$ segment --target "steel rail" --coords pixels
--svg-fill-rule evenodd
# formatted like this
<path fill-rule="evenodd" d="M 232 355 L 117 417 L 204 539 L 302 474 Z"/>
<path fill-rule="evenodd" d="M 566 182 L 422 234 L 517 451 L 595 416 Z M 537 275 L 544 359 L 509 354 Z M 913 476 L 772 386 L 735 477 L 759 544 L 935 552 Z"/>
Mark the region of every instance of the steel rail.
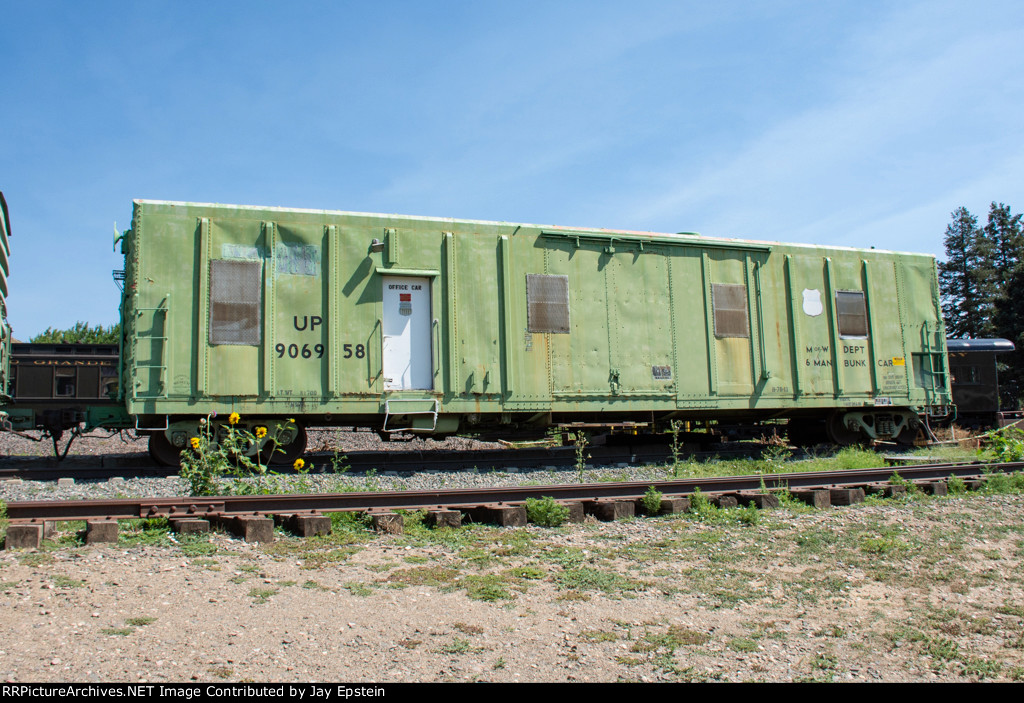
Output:
<path fill-rule="evenodd" d="M 810 488 L 832 486 L 860 486 L 888 481 L 897 471 L 891 467 L 868 469 L 645 481 L 438 490 L 236 496 L 139 498 L 106 500 L 43 501 L 15 501 L 7 504 L 7 516 L 12 523 L 78 520 L 109 520 L 137 518 L 259 515 L 436 508 L 472 508 L 486 505 L 521 504 L 528 498 L 547 496 L 563 501 L 581 501 L 611 499 L 632 499 L 642 496 L 651 486 L 668 497 L 692 494 L 698 488 L 706 493 L 723 494 L 789 488 Z M 996 464 L 975 463 L 939 464 L 900 467 L 898 473 L 907 480 L 936 480 L 956 475 L 961 477 L 978 476 L 988 469 L 1008 472 L 1024 470 L 1024 462 Z"/>

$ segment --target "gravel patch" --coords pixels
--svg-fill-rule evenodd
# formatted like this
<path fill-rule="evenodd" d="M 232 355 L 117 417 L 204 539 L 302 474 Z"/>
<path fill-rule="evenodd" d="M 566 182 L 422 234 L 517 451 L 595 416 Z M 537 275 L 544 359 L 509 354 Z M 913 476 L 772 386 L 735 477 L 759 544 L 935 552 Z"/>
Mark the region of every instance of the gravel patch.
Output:
<path fill-rule="evenodd" d="M 278 531 L 272 544 L 248 544 L 221 532 L 193 539 L 122 523 L 119 544 L 82 546 L 72 523 L 41 551 L 0 552 L 0 680 L 169 682 L 182 681 L 534 682 L 557 681 L 1023 681 L 1024 662 L 1024 495 L 972 495 L 878 503 L 819 511 L 786 509 L 760 512 L 753 524 L 739 511 L 575 525 L 554 529 L 504 529 L 475 525 L 456 531 L 411 530 L 404 536 L 376 536 L 357 525 L 338 525 L 332 537 L 303 540 Z M 315 474 L 282 478 L 290 485 L 306 479 L 318 490 L 386 490 L 576 482 L 575 471 L 429 472 L 394 475 Z M 186 484 L 174 477 L 87 482 L 65 485 L 39 481 L 0 481 L 0 499 L 9 500 L 181 495 Z M 664 468 L 589 469 L 585 480 L 638 480 L 664 477 Z M 379 439 L 332 431 L 315 439 L 345 452 Z M 120 438 L 95 441 L 124 454 Z"/>
<path fill-rule="evenodd" d="M 271 544 L 254 546 L 217 532 L 200 543 L 162 535 L 156 544 L 131 543 L 125 526 L 120 545 L 58 546 L 39 552 L 0 553 L 0 678 L 9 681 L 524 681 L 1007 681 L 1024 679 L 1023 496 L 971 496 L 808 512 L 767 511 L 754 526 L 732 519 L 709 521 L 678 517 L 514 530 L 475 526 L 458 531 L 389 536 L 337 532 L 331 540 L 302 540 L 279 533 Z"/>

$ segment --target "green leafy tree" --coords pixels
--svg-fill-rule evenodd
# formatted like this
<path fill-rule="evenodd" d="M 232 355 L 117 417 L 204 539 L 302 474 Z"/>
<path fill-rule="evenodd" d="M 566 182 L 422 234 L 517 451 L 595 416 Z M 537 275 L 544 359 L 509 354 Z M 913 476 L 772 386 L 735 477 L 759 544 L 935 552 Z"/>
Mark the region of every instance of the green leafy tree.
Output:
<path fill-rule="evenodd" d="M 52 344 L 69 343 L 104 344 L 113 344 L 119 341 L 121 333 L 120 323 L 105 327 L 101 325 L 91 326 L 86 322 L 79 321 L 70 329 L 60 330 L 49 327 L 42 333 L 30 339 L 30 343 L 48 343 Z"/>

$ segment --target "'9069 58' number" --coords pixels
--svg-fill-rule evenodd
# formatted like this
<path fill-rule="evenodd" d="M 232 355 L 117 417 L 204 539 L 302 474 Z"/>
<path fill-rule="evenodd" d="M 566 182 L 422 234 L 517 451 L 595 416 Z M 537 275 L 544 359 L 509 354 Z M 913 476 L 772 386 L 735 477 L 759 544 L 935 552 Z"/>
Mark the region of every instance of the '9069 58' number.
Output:
<path fill-rule="evenodd" d="M 323 357 L 325 349 L 324 344 L 316 344 L 311 349 L 309 344 L 304 344 L 300 347 L 296 344 L 285 345 L 284 343 L 279 343 L 275 346 L 275 350 L 279 358 L 283 358 L 286 354 L 293 359 L 297 358 L 310 359 L 315 354 L 318 359 Z"/>
<path fill-rule="evenodd" d="M 324 344 L 316 344 L 312 347 L 308 344 L 299 345 L 294 343 L 290 344 L 279 343 L 274 347 L 278 358 L 282 358 L 286 355 L 293 359 L 301 358 L 308 359 L 315 358 L 319 359 L 323 358 L 326 348 Z M 343 347 L 343 358 L 348 359 L 352 358 L 363 359 L 366 355 L 366 348 L 364 344 L 355 344 L 345 343 Z"/>

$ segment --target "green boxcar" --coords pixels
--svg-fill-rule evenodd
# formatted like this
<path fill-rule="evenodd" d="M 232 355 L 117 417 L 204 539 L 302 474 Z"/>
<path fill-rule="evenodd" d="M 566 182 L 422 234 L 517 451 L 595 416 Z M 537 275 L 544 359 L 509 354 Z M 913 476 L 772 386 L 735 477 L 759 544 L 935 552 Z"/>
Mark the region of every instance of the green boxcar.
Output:
<path fill-rule="evenodd" d="M 126 408 L 140 429 L 153 432 L 154 455 L 172 459 L 198 430 L 199 420 L 216 412 L 216 423 L 237 411 L 248 430 L 294 418 L 298 430 L 291 435 L 287 460 L 302 450 L 302 426 L 332 424 L 424 433 L 540 431 L 558 422 L 643 423 L 655 431 L 673 419 L 751 422 L 789 417 L 794 435 L 825 429 L 834 441 L 914 436 L 922 415 L 946 413 L 950 392 L 934 257 L 922 255 L 674 235 L 389 215 L 139 200 L 135 202 L 132 229 L 121 242 L 125 256 L 123 380 Z"/>

